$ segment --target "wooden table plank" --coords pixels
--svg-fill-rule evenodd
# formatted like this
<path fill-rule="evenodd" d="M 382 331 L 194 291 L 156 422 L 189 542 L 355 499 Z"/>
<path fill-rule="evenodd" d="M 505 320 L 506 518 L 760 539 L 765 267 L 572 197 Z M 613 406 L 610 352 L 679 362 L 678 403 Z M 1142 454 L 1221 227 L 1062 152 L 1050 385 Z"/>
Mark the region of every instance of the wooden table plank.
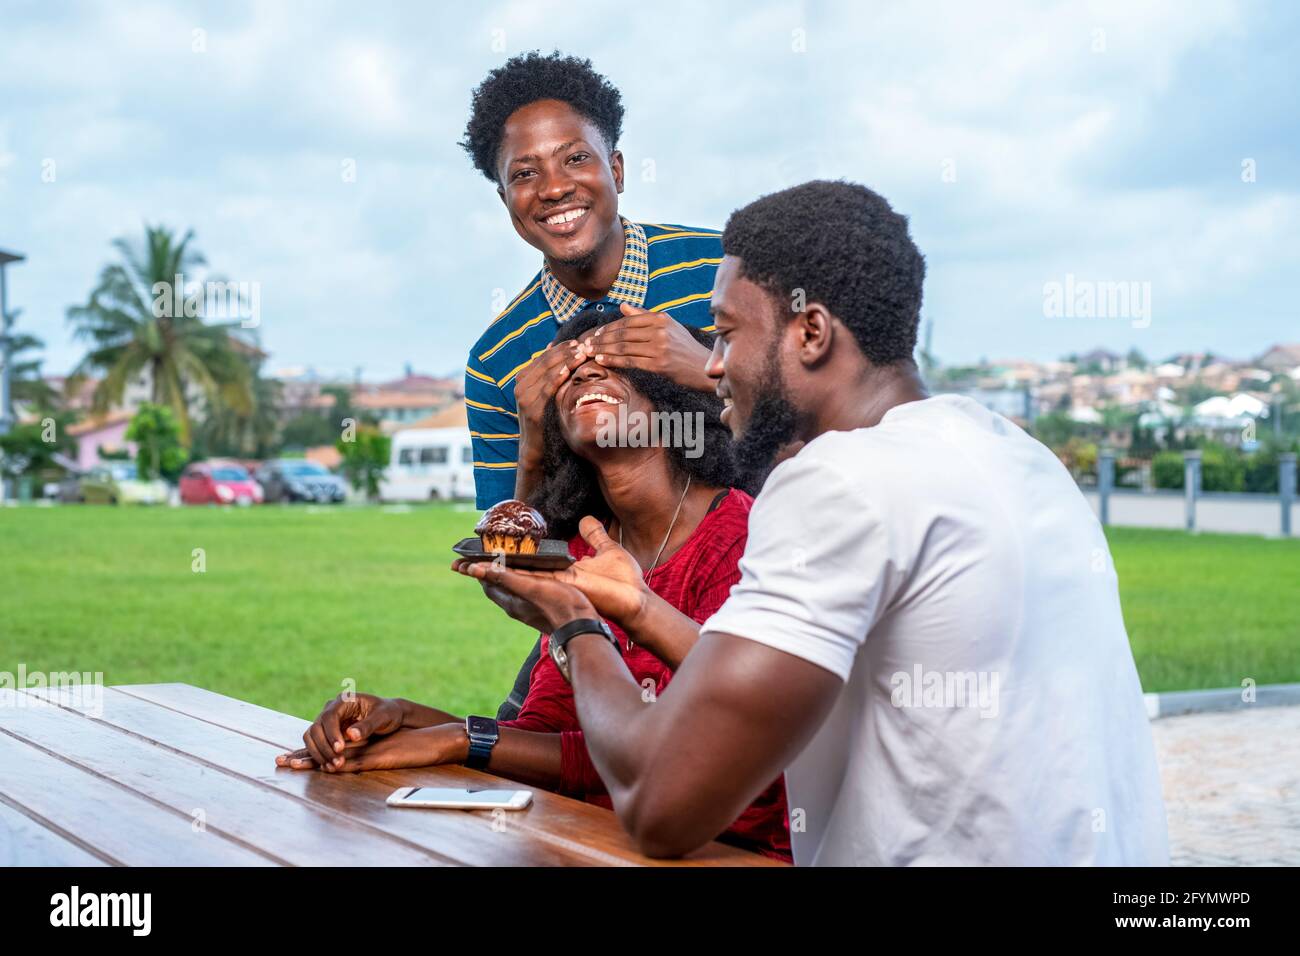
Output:
<path fill-rule="evenodd" d="M 589 864 L 629 863 L 662 866 L 783 866 L 781 862 L 714 841 L 681 860 L 652 860 L 638 853 L 612 811 L 533 787 L 535 804 L 526 811 L 507 813 L 501 818 L 512 831 L 516 828 L 555 847 L 587 855 Z M 111 690 L 156 704 L 286 749 L 298 749 L 308 721 L 186 684 L 119 685 Z M 349 775 L 360 786 L 369 779 L 382 784 L 373 792 L 386 794 L 398 786 L 501 786 L 518 789 L 520 783 L 455 765 Z M 275 768 L 279 775 L 293 775 L 337 781 L 340 776 Z M 492 822 L 492 811 L 456 812 L 455 816 L 477 816 Z M 427 815 L 425 811 L 401 810 L 395 812 L 417 816 Z"/>
<path fill-rule="evenodd" d="M 343 860 L 360 865 L 427 866 L 453 863 L 425 848 L 418 848 L 338 814 L 175 753 L 112 726 L 65 709 L 50 705 L 9 708 L 1 720 L 4 732 L 192 818 L 199 813 L 207 830 L 243 845 L 255 847 L 279 863 L 293 865 L 331 865 Z"/>
<path fill-rule="evenodd" d="M 7 804 L 17 808 L 66 841 L 92 847 L 108 863 L 131 865 L 273 865 L 274 861 L 258 851 L 229 842 L 217 834 L 194 830 L 190 815 L 176 812 L 15 737 L 0 726 L 0 763 L 5 769 L 0 788 Z M 0 698 L 0 720 L 5 719 L 4 708 L 16 706 Z M 80 718 L 69 714 L 66 719 L 73 724 Z"/>
<path fill-rule="evenodd" d="M 504 830 L 494 829 L 490 812 L 435 812 L 388 808 L 383 801 L 398 785 L 436 785 L 418 771 L 340 775 L 295 771 L 274 766 L 274 757 L 285 745 L 251 737 L 107 687 L 102 696 L 102 713 L 90 718 L 139 737 L 173 753 L 196 760 L 215 771 L 223 771 L 346 817 L 419 848 L 428 848 L 444 857 L 468 865 L 590 865 L 594 858 L 580 846 L 572 848 L 535 839 L 509 823 Z M 71 692 L 45 689 L 27 691 L 81 712 L 92 711 L 91 705 L 71 699 Z"/>
<path fill-rule="evenodd" d="M 15 866 L 75 866 L 90 867 L 107 866 L 106 861 L 48 828 L 7 803 L 4 796 L 0 794 L 0 868 Z"/>

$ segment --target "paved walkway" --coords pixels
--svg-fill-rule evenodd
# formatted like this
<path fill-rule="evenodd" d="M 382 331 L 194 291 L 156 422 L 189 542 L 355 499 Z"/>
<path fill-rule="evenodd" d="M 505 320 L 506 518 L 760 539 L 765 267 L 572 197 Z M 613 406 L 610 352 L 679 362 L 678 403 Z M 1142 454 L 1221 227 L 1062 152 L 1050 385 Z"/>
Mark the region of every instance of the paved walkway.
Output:
<path fill-rule="evenodd" d="M 1300 706 L 1281 706 L 1229 712 L 1190 714 L 1151 721 L 1161 771 L 1169 826 L 1171 861 L 1176 866 L 1256 865 L 1300 865 Z"/>

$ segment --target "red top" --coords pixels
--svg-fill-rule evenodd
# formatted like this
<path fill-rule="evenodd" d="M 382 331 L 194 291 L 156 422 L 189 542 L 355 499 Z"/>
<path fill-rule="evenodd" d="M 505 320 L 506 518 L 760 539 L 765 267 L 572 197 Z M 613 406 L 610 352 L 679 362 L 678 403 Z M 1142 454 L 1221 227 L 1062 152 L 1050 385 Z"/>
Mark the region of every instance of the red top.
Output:
<path fill-rule="evenodd" d="M 748 516 L 754 499 L 733 488 L 716 508 L 707 514 L 684 544 L 649 577 L 652 591 L 698 623 L 702 623 L 722 606 L 740 575 L 738 563 L 746 545 Z M 545 636 L 540 657 L 531 674 L 528 692 L 516 719 L 500 722 L 501 726 L 536 732 L 560 733 L 562 742 L 561 777 L 558 792 L 583 798 L 592 803 L 612 809 L 612 801 L 589 756 L 577 718 L 572 689 L 550 657 Z M 720 839 L 789 862 L 791 857 L 783 776 L 778 778 L 747 808 Z M 661 695 L 673 674 L 661 660 L 638 644 L 628 649 L 628 637 L 615 623 L 609 622 L 623 649 L 625 662 L 646 697 Z M 595 553 L 579 534 L 569 542 L 569 551 L 577 560 Z"/>

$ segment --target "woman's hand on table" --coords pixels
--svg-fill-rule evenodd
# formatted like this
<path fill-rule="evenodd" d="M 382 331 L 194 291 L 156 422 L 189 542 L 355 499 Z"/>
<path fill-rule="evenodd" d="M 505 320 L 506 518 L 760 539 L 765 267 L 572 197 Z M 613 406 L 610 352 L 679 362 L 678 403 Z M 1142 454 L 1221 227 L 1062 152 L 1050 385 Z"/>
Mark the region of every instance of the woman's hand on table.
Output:
<path fill-rule="evenodd" d="M 399 700 L 362 693 L 349 692 L 327 702 L 321 713 L 303 735 L 304 749 L 294 753 L 304 753 L 317 764 L 324 766 L 341 764 L 346 747 L 366 743 L 372 738 L 393 733 L 403 726 L 404 708 Z M 275 759 L 278 766 L 290 766 L 295 754 L 281 754 Z"/>
<path fill-rule="evenodd" d="M 307 749 L 299 750 L 276 759 L 278 764 L 297 770 L 320 770 L 345 773 L 418 767 L 450 763 L 462 763 L 467 757 L 469 742 L 462 723 L 448 723 L 422 728 L 402 730 L 363 742 L 351 742 L 328 764 L 319 763 Z"/>

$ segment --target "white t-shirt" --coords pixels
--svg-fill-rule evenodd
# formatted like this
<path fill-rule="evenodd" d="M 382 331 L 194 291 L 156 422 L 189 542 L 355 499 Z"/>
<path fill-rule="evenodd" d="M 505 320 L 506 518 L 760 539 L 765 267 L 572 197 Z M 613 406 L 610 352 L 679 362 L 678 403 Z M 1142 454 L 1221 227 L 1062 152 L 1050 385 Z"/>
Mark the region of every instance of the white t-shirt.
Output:
<path fill-rule="evenodd" d="M 740 582 L 702 629 L 744 637 L 814 663 L 845 681 L 830 716 L 786 772 L 794 857 L 798 865 L 1007 864 L 1167 865 L 1167 828 L 1153 741 L 1122 616 L 1115 573 L 1101 527 L 1064 467 L 1049 450 L 1004 418 L 963 397 L 944 395 L 894 407 L 876 427 L 822 434 L 773 471 L 752 510 Z"/>

